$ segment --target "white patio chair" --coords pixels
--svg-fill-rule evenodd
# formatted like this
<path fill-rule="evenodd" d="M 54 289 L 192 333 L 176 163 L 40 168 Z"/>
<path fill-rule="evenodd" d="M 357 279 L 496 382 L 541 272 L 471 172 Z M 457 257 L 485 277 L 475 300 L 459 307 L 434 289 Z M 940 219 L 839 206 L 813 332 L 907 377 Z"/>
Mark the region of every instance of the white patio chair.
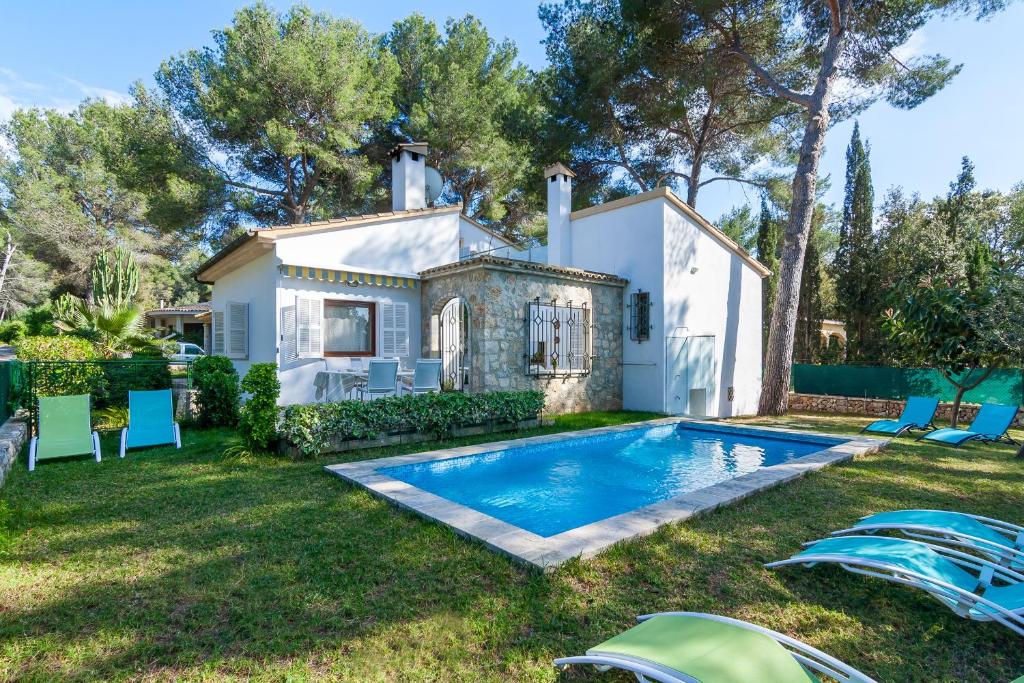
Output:
<path fill-rule="evenodd" d="M 369 363 L 367 380 L 365 385 L 358 388 L 359 395 L 362 400 L 371 400 L 383 396 L 397 396 L 397 375 L 399 367 L 399 360 L 384 360 L 372 359 Z"/>
<path fill-rule="evenodd" d="M 416 395 L 438 392 L 441 392 L 441 381 L 440 383 L 442 362 L 440 359 L 417 359 L 411 386 L 403 386 L 404 391 Z"/>

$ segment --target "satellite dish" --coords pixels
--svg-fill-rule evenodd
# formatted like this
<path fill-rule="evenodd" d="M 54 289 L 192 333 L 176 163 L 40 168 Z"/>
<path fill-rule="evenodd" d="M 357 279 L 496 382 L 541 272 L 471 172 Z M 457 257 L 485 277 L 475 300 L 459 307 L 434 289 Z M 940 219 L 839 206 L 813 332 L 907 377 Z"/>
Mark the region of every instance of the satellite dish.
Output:
<path fill-rule="evenodd" d="M 425 191 L 426 199 L 429 204 L 433 204 L 440 196 L 443 190 L 444 180 L 440 172 L 436 169 L 429 166 L 425 168 Z"/>

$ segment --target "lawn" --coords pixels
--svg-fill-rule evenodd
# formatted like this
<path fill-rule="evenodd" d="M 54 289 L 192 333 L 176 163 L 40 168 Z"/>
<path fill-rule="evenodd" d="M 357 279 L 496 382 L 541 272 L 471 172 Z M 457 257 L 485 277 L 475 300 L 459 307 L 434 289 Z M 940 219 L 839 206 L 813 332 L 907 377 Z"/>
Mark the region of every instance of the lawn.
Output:
<path fill-rule="evenodd" d="M 560 681 L 550 663 L 555 656 L 578 653 L 630 625 L 635 614 L 676 609 L 714 612 L 742 618 L 794 635 L 883 681 L 1008 681 L 1024 673 L 1023 642 L 1003 627 L 960 620 L 922 593 L 828 568 L 768 570 L 761 563 L 792 554 L 801 544 L 874 511 L 905 507 L 953 508 L 1020 522 L 1024 517 L 1024 464 L 1008 446 L 970 446 L 958 451 L 901 440 L 884 451 L 754 496 L 735 506 L 662 530 L 642 540 L 620 544 L 593 560 L 571 563 L 544 577 L 437 526 L 397 510 L 321 470 L 325 463 L 437 448 L 436 443 L 300 461 L 225 456 L 228 432 L 184 430 L 184 448 L 140 451 L 118 461 L 113 437 L 104 439 L 104 462 L 43 463 L 31 476 L 20 461 L 0 494 L 0 517 L 7 517 L 0 550 L 0 679 L 342 679 L 366 681 Z M 778 420 L 745 420 L 833 432 L 854 432 L 864 419 L 796 415 Z M 648 417 L 624 413 L 564 417 L 540 432 L 597 426 Z M 576 671 L 560 680 L 627 680 L 613 675 Z"/>

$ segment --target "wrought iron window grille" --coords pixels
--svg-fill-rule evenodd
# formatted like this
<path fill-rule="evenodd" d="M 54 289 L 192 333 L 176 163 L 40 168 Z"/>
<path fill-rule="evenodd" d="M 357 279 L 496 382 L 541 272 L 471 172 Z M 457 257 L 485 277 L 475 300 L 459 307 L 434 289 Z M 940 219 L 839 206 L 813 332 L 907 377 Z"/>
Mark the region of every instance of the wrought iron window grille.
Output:
<path fill-rule="evenodd" d="M 638 342 L 650 341 L 651 328 L 650 316 L 651 308 L 650 293 L 642 290 L 638 290 L 630 296 L 630 321 L 629 328 L 630 340 Z"/>
<path fill-rule="evenodd" d="M 525 371 L 528 376 L 543 377 L 552 377 L 590 374 L 592 357 L 591 352 L 591 313 L 586 303 L 576 306 L 570 300 L 561 305 L 556 298 L 544 303 L 538 297 L 526 304 L 525 324 L 526 350 L 524 357 Z"/>

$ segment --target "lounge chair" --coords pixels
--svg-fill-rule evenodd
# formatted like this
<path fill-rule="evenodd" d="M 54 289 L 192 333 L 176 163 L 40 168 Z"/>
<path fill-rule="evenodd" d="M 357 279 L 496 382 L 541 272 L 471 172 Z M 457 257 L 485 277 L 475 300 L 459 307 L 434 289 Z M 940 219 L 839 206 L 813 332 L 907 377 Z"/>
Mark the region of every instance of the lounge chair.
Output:
<path fill-rule="evenodd" d="M 411 386 L 404 386 L 404 390 L 414 395 L 439 392 L 441 391 L 441 371 L 442 361 L 439 359 L 417 359 Z"/>
<path fill-rule="evenodd" d="M 397 396 L 397 375 L 400 361 L 387 359 L 374 359 L 369 361 L 366 384 L 358 388 L 361 400 L 370 400 L 384 396 Z"/>
<path fill-rule="evenodd" d="M 1009 437 L 1006 433 L 1016 417 L 1018 408 L 1015 406 L 987 403 L 981 406 L 975 418 L 966 430 L 945 428 L 926 433 L 917 439 L 952 445 L 957 447 L 971 440 L 990 442 L 1004 441 L 1011 444 L 1017 445 L 1016 441 Z"/>
<path fill-rule="evenodd" d="M 978 621 L 995 621 L 1024 637 L 1024 575 L 975 556 L 949 548 L 908 539 L 872 536 L 844 536 L 830 538 L 810 543 L 806 549 L 790 558 L 765 565 L 771 568 L 792 564 L 799 564 L 809 567 L 819 563 L 835 563 L 849 571 L 924 590 L 959 616 Z"/>
<path fill-rule="evenodd" d="M 972 550 L 982 553 L 994 562 L 1018 571 L 1024 570 L 1024 527 L 986 517 L 958 512 L 937 510 L 898 510 L 866 516 L 849 528 L 833 532 L 833 536 L 868 534 L 883 531 L 895 531 L 910 537 Z"/>
<path fill-rule="evenodd" d="M 91 428 L 90 403 L 90 396 L 85 394 L 54 397 L 41 397 L 38 401 L 38 435 L 30 440 L 28 471 L 34 471 L 37 461 L 47 459 L 86 454 L 93 454 L 97 462 L 102 461 L 98 433 Z"/>
<path fill-rule="evenodd" d="M 873 432 L 898 436 L 915 429 L 935 429 L 933 419 L 938 407 L 938 399 L 927 397 L 911 396 L 907 400 L 903 410 L 897 420 L 878 420 L 863 428 L 862 432 Z"/>
<path fill-rule="evenodd" d="M 121 430 L 120 448 L 119 457 L 124 458 L 126 449 L 168 444 L 174 444 L 177 449 L 181 447 L 179 425 L 173 420 L 172 393 L 170 389 L 147 391 L 129 391 L 129 426 Z"/>
<path fill-rule="evenodd" d="M 563 668 L 575 664 L 593 665 L 601 670 L 616 668 L 633 673 L 639 681 L 656 681 L 666 683 L 692 683 L 696 681 L 769 681 L 776 683 L 819 681 L 816 672 L 845 683 L 874 683 L 872 679 L 828 655 L 786 635 L 746 622 L 712 614 L 681 612 L 669 612 L 638 617 L 639 624 L 587 651 L 586 655 L 555 660 L 556 667 Z"/>

